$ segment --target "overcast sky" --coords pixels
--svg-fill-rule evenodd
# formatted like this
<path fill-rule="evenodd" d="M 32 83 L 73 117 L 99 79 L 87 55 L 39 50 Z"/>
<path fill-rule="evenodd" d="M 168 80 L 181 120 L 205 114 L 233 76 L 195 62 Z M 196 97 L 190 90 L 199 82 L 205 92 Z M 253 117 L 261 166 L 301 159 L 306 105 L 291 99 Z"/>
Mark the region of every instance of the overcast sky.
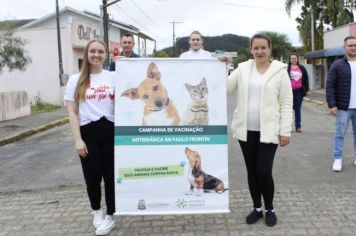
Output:
<path fill-rule="evenodd" d="M 294 46 L 301 45 L 297 29 L 295 19 L 300 13 L 300 6 L 294 6 L 290 18 L 285 11 L 284 4 L 285 0 L 270 0 L 266 1 L 258 0 L 121 0 L 121 1 L 109 7 L 110 16 L 116 20 L 131 24 L 135 26 L 145 33 L 157 40 L 157 48 L 160 49 L 172 45 L 172 24 L 169 22 L 184 22 L 175 24 L 175 31 L 176 37 L 181 37 L 189 35 L 194 30 L 199 30 L 204 36 L 214 36 L 229 33 L 250 37 L 255 33 L 259 31 L 273 31 L 286 34 Z M 0 20 L 18 19 L 39 18 L 55 11 L 55 0 L 1 0 L 0 9 Z M 103 0 L 59 0 L 60 7 L 69 6 L 77 10 L 88 10 L 93 12 L 99 14 L 99 6 Z"/>

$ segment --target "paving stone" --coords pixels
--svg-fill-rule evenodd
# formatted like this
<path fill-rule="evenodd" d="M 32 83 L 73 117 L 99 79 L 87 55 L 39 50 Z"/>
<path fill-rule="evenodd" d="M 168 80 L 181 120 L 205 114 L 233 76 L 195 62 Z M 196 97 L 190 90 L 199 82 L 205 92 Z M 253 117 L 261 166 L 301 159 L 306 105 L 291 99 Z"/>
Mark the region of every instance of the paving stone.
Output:
<path fill-rule="evenodd" d="M 354 167 L 344 165 L 346 170 L 340 173 L 335 173 L 330 170 L 330 166 L 325 165 L 323 170 L 332 177 L 329 184 L 321 181 L 319 185 L 310 187 L 308 182 L 304 183 L 305 188 L 296 188 L 294 184 L 279 185 L 277 181 L 280 176 L 276 179 L 275 206 L 278 219 L 277 225 L 271 228 L 266 226 L 263 219 L 252 225 L 246 225 L 245 217 L 251 210 L 252 203 L 247 185 L 241 188 L 229 190 L 229 201 L 231 213 L 223 214 L 144 216 L 115 216 L 117 226 L 110 235 L 127 236 L 161 236 L 199 236 L 203 235 L 232 236 L 279 235 L 283 236 L 298 235 L 341 235 L 352 236 L 356 235 L 356 190 L 355 186 L 356 172 Z M 94 235 L 90 205 L 83 185 L 72 185 L 61 187 L 54 187 L 49 189 L 31 190 L 12 193 L 0 193 L 0 236 L 11 235 L 18 236 L 59 235 Z M 305 132 L 315 132 L 324 131 L 325 127 L 329 127 L 326 135 L 332 137 L 333 133 L 334 121 L 329 119 L 324 122 L 315 122 L 307 127 Z M 285 172 L 286 176 L 294 168 L 292 160 L 288 160 L 288 155 L 278 155 L 279 161 L 285 161 Z M 314 166 L 299 166 L 301 176 L 307 171 L 314 172 L 319 163 Z M 347 178 L 353 180 L 352 184 L 346 188 L 338 187 L 341 182 Z M 288 149 L 282 149 L 278 152 L 288 153 Z M 327 148 L 331 143 L 318 147 Z M 302 142 L 297 137 L 293 142 Z M 316 179 L 319 173 L 315 172 Z"/>

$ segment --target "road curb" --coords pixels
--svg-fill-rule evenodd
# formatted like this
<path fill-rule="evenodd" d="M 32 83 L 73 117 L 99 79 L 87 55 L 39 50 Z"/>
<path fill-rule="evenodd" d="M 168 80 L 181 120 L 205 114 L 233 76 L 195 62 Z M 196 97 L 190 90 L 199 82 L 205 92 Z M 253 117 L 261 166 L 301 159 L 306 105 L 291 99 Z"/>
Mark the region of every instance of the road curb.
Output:
<path fill-rule="evenodd" d="M 64 118 L 56 120 L 47 124 L 41 125 L 37 127 L 33 128 L 29 130 L 26 130 L 20 133 L 14 135 L 8 136 L 0 140 L 0 146 L 2 146 L 10 143 L 15 142 L 19 140 L 32 135 L 38 133 L 42 132 L 51 128 L 65 124 L 69 122 L 69 118 L 68 117 L 64 117 Z"/>
<path fill-rule="evenodd" d="M 307 102 L 319 105 L 324 105 L 325 103 L 325 102 L 318 100 L 312 99 L 305 97 L 302 99 Z"/>

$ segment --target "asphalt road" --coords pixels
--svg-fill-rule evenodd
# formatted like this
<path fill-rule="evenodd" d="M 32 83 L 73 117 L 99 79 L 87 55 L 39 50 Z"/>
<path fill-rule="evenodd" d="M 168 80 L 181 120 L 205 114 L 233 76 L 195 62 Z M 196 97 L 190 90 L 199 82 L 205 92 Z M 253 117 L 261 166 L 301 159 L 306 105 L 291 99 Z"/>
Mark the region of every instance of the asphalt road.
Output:
<path fill-rule="evenodd" d="M 67 124 L 46 131 L 17 142 L 0 147 L 0 192 L 27 190 L 32 190 L 51 187 L 56 187 L 62 185 L 66 185 L 83 183 L 83 179 L 81 171 L 80 162 L 74 151 L 74 146 L 69 125 Z"/>
<path fill-rule="evenodd" d="M 356 168 L 353 164 L 352 138 L 350 126 L 345 147 L 344 170 L 340 173 L 331 172 L 332 156 L 332 141 L 334 130 L 334 117 L 328 114 L 325 106 L 308 103 L 303 103 L 302 119 L 303 133 L 293 133 L 290 146 L 285 147 L 279 147 L 276 156 L 274 166 L 274 173 L 276 189 L 306 189 L 317 188 L 344 189 L 355 188 L 356 176 Z M 35 135 L 18 142 L 0 147 L 0 192 L 30 190 L 84 183 L 79 160 L 74 151 L 74 146 L 69 125 L 67 124 Z M 247 189 L 245 166 L 238 143 L 229 136 L 229 185 L 231 189 Z M 231 94 L 228 98 L 228 119 L 230 123 L 234 104 L 235 96 Z"/>

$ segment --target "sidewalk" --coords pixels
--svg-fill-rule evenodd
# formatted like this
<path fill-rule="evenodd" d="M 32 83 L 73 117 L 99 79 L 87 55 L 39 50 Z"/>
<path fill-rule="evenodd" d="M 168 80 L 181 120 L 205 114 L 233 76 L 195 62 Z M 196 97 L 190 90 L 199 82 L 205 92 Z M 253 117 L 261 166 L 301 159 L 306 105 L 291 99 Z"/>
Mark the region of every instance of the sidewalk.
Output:
<path fill-rule="evenodd" d="M 325 88 L 321 88 L 323 89 L 312 90 L 310 95 L 304 97 L 304 101 L 310 102 L 315 104 L 322 105 L 326 104 L 326 93 Z"/>
<path fill-rule="evenodd" d="M 17 141 L 21 139 L 42 131 L 67 123 L 69 120 L 67 116 L 67 109 L 64 107 L 51 112 L 36 113 L 23 117 L 15 119 L 0 122 L 0 146 Z"/>
<path fill-rule="evenodd" d="M 344 190 L 338 191 L 330 189 L 297 190 L 279 189 L 275 195 L 278 220 L 278 224 L 274 227 L 267 227 L 262 219 L 254 225 L 246 225 L 245 217 L 251 209 L 251 202 L 248 190 L 241 189 L 230 191 L 230 205 L 231 213 L 225 214 L 171 215 L 141 216 L 115 216 L 116 226 L 109 236 L 136 236 L 199 236 L 203 235 L 210 236 L 243 236 L 266 235 L 274 236 L 305 235 L 328 235 L 333 236 L 338 235 L 349 236 L 356 235 L 355 220 L 356 222 L 355 209 L 356 205 L 354 200 L 356 196 L 356 190 Z M 26 192 L 10 193 L 0 193 L 0 229 L 0 236 L 11 235 L 26 236 L 49 235 L 57 236 L 66 235 L 74 235 L 79 236 L 94 235 L 94 228 L 92 224 L 92 217 L 84 186 L 68 186 L 57 188 Z"/>

